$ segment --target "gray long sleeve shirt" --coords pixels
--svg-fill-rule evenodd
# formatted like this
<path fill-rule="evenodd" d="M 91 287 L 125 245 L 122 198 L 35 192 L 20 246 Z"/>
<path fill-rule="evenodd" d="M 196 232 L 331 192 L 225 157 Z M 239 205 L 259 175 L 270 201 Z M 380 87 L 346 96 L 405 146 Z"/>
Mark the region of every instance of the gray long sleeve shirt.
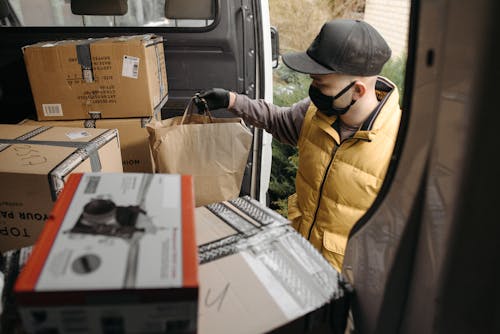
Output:
<path fill-rule="evenodd" d="M 257 127 L 262 128 L 273 135 L 280 142 L 296 146 L 298 141 L 301 129 L 305 115 L 310 105 L 311 101 L 308 97 L 294 104 L 290 107 L 280 107 L 262 100 L 255 100 L 251 99 L 245 95 L 240 94 L 236 94 L 236 99 L 233 108 L 228 110 L 241 118 L 247 123 Z"/>

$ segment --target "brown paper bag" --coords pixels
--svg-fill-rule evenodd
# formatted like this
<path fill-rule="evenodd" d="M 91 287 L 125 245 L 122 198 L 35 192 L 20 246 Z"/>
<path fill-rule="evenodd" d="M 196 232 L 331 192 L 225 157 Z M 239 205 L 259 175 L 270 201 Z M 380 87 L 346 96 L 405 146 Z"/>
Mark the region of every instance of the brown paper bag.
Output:
<path fill-rule="evenodd" d="M 184 115 L 160 121 L 153 121 L 147 125 L 153 155 L 158 172 L 165 173 L 189 174 L 193 176 L 196 206 L 233 199 L 239 196 L 244 172 L 252 142 L 252 133 L 246 126 L 241 118 L 215 118 L 210 115 L 207 110 L 205 115 L 193 114 L 194 105 L 191 101 L 186 109 Z"/>

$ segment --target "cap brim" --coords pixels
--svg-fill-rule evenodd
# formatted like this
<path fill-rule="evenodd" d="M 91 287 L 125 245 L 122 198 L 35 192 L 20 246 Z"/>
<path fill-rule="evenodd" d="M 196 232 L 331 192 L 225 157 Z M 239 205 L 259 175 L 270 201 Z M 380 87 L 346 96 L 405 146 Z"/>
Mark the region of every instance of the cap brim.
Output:
<path fill-rule="evenodd" d="M 318 63 L 313 59 L 305 52 L 296 52 L 292 53 L 287 53 L 282 56 L 283 63 L 290 68 L 296 71 L 307 74 L 329 74 L 337 72 L 324 66 Z"/>

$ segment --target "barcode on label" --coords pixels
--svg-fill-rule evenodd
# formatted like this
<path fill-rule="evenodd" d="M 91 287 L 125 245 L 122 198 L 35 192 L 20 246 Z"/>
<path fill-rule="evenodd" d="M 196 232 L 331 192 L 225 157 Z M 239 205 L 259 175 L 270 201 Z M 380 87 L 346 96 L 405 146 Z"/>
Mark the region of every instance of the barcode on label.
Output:
<path fill-rule="evenodd" d="M 89 176 L 87 185 L 85 188 L 84 193 L 87 194 L 94 194 L 96 191 L 101 177 L 99 176 Z"/>
<path fill-rule="evenodd" d="M 136 62 L 133 66 L 133 68 L 132 72 L 134 77 L 137 77 L 138 75 L 138 65 Z"/>
<path fill-rule="evenodd" d="M 46 116 L 63 116 L 62 108 L 61 104 L 42 104 L 43 114 Z"/>

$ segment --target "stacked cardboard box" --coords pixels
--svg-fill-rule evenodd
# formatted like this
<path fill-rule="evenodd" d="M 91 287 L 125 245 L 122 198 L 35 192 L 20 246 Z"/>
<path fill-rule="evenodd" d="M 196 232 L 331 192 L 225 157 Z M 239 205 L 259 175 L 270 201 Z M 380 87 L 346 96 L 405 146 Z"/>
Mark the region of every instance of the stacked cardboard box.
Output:
<path fill-rule="evenodd" d="M 122 119 L 104 119 L 86 120 L 64 121 L 36 121 L 27 119 L 22 121 L 20 124 L 26 125 L 76 127 L 104 129 L 117 129 L 119 133 L 120 146 L 122 159 L 123 172 L 134 172 L 151 173 L 155 171 L 149 140 L 149 136 L 145 126 L 150 120 L 150 118 L 124 118 Z"/>
<path fill-rule="evenodd" d="M 68 128 L 60 127 L 13 125 L 0 125 L 0 181 L 2 185 L 0 192 L 0 252 L 33 244 L 37 239 L 51 210 L 55 200 L 68 178 L 70 173 L 98 171 L 107 172 L 122 172 L 121 156 L 117 130 Z"/>
<path fill-rule="evenodd" d="M 290 226 L 289 222 L 273 211 L 247 196 L 230 201 L 212 204 L 204 207 L 196 208 L 196 230 L 200 265 L 199 269 L 200 291 L 198 333 L 261 333 L 279 329 L 288 334 L 292 324 L 297 333 L 318 333 L 320 328 L 330 332 L 329 325 L 330 315 L 328 311 L 330 301 L 340 295 L 339 275 L 315 248 Z"/>
<path fill-rule="evenodd" d="M 87 173 L 83 174 L 72 174 L 56 203 L 40 240 L 35 246 L 14 287 L 14 292 L 25 330 L 30 333 L 52 332 L 70 333 L 195 333 L 197 325 L 198 281 L 197 269 L 198 263 L 194 227 L 194 197 L 191 177 L 178 175 L 130 173 Z"/>
<path fill-rule="evenodd" d="M 152 117 L 166 99 L 168 90 L 162 37 L 153 35 L 136 35 L 119 37 L 79 40 L 67 40 L 51 42 L 42 42 L 24 47 L 23 51 L 25 63 L 36 108 L 38 120 L 72 120 L 98 118 Z"/>
<path fill-rule="evenodd" d="M 43 42 L 23 47 L 24 58 L 37 113 L 37 120 L 42 122 L 51 121 L 50 126 L 76 126 L 90 128 L 115 128 L 119 130 L 123 162 L 123 171 L 128 172 L 155 172 L 145 126 L 152 118 L 161 119 L 161 107 L 166 103 L 168 96 L 168 87 L 162 37 L 148 34 L 95 39 Z"/>

